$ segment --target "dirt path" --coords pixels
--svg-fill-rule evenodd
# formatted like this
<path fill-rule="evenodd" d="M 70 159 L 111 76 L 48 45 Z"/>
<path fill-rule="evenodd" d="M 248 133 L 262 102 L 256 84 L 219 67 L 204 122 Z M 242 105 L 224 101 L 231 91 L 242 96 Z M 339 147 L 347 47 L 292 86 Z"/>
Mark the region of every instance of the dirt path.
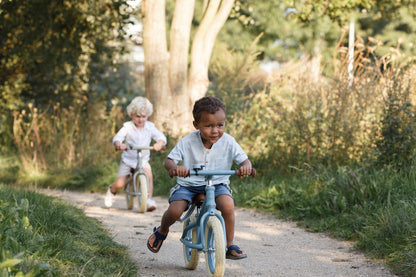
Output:
<path fill-rule="evenodd" d="M 294 223 L 287 222 L 276 219 L 271 216 L 258 213 L 251 210 L 237 208 L 236 213 L 236 224 L 235 243 L 246 250 L 249 258 L 237 261 L 227 260 L 226 265 L 225 276 L 294 276 L 321 277 L 326 276 L 333 277 L 374 276 L 381 277 L 394 275 L 380 265 L 368 260 L 361 254 L 351 250 L 350 243 L 333 239 L 323 234 L 317 233 L 310 233 L 296 227 Z M 146 246 L 146 242 L 154 226 L 159 226 L 161 217 L 167 206 L 167 198 L 154 198 L 158 205 L 158 209 L 150 213 L 141 214 L 137 212 L 137 204 L 132 212 L 126 209 L 126 202 L 123 194 L 118 194 L 113 207 L 109 209 L 104 207 L 104 195 L 96 193 L 76 193 L 67 191 L 41 190 L 46 194 L 60 197 L 82 208 L 88 216 L 96 218 L 105 225 L 118 243 L 129 246 L 131 258 L 137 263 L 139 270 L 139 276 L 205 276 L 205 262 L 202 253 L 197 269 L 192 271 L 184 268 L 182 244 L 179 240 L 182 229 L 182 223 L 177 223 L 172 226 L 168 238 L 164 243 L 159 253 L 155 254 L 149 251 Z"/>

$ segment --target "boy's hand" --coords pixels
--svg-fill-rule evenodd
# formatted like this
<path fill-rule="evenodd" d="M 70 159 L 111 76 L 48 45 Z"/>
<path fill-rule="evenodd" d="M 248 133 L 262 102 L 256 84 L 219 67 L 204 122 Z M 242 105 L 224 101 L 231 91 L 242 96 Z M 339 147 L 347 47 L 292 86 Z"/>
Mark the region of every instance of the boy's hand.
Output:
<path fill-rule="evenodd" d="M 190 171 L 187 167 L 183 166 L 178 166 L 175 168 L 173 168 L 169 170 L 169 175 L 171 178 L 175 176 L 182 177 L 188 177 L 190 173 Z"/>
<path fill-rule="evenodd" d="M 160 143 L 158 142 L 153 145 L 153 149 L 156 151 L 158 151 L 166 149 L 166 148 L 164 143 Z"/>
<path fill-rule="evenodd" d="M 252 165 L 249 159 L 247 159 L 240 164 L 240 168 L 241 169 L 237 170 L 236 175 L 240 177 L 241 178 L 244 176 L 250 176 L 255 177 L 256 173 L 256 170 L 252 168 Z"/>
<path fill-rule="evenodd" d="M 253 167 L 252 169 L 250 164 L 250 166 L 246 165 L 248 166 L 241 166 L 239 170 L 238 169 L 237 174 L 241 179 L 244 176 L 250 176 L 255 177 L 256 173 L 256 171 Z"/>
<path fill-rule="evenodd" d="M 121 144 L 118 142 L 117 141 L 114 145 L 116 151 L 123 151 L 127 150 L 127 145 L 125 144 Z"/>

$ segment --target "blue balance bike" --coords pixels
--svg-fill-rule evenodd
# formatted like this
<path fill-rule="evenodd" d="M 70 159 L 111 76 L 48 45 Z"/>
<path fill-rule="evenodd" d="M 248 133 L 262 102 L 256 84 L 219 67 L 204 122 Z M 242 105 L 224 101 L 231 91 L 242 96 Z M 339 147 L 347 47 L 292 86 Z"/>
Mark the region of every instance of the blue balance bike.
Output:
<path fill-rule="evenodd" d="M 224 220 L 220 213 L 217 213 L 215 199 L 215 188 L 212 181 L 213 175 L 239 175 L 238 170 L 204 170 L 202 165 L 194 165 L 192 170 L 190 170 L 190 175 L 205 176 L 206 187 L 205 188 L 205 198 L 199 194 L 194 200 L 186 213 L 179 221 L 183 223 L 183 233 L 180 240 L 183 244 L 183 251 L 186 268 L 191 269 L 196 269 L 199 261 L 199 253 L 204 252 L 208 276 L 223 276 L 225 270 L 226 248 L 226 238 Z"/>

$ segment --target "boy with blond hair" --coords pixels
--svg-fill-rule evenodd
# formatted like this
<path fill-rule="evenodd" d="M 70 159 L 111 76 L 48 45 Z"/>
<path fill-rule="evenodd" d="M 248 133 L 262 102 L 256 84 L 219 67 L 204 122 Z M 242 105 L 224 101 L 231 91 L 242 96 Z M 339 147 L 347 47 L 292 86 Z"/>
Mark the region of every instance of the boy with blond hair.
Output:
<path fill-rule="evenodd" d="M 111 207 L 114 201 L 116 192 L 124 187 L 130 173 L 131 169 L 135 169 L 137 165 L 137 154 L 136 150 L 127 150 L 127 145 L 132 145 L 138 147 L 149 147 L 152 140 L 157 141 L 153 146 L 154 151 L 159 151 L 165 148 L 166 142 L 166 136 L 160 131 L 156 127 L 153 123 L 147 120 L 153 113 L 153 106 L 147 98 L 141 97 L 135 97 L 127 107 L 127 112 L 132 120 L 124 123 L 122 128 L 117 133 L 113 139 L 113 144 L 116 151 L 124 151 L 121 156 L 118 174 L 116 181 L 109 187 L 105 196 L 105 204 L 107 207 Z M 148 176 L 149 180 L 149 194 L 147 202 L 147 210 L 150 211 L 155 210 L 157 206 L 155 202 L 152 198 L 153 188 L 153 176 L 149 162 L 150 156 L 150 150 L 143 150 L 143 162 L 144 170 Z"/>

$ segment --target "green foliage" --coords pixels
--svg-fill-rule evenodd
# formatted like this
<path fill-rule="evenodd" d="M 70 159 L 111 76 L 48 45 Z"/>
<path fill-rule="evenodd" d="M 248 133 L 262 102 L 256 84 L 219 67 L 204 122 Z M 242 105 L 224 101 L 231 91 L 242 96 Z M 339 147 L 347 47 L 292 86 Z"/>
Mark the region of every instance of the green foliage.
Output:
<path fill-rule="evenodd" d="M 246 178 L 247 182 L 232 185 L 234 198 L 237 204 L 278 214 L 289 219 L 298 221 L 303 226 L 312 231 L 328 232 L 337 237 L 356 240 L 356 249 L 365 251 L 369 256 L 386 261 L 395 273 L 405 276 L 413 276 L 415 269 L 415 243 L 416 227 L 415 223 L 416 213 L 416 181 L 414 167 L 408 167 L 398 172 L 392 167 L 387 167 L 382 170 L 357 166 L 349 167 L 335 167 L 331 169 L 325 166 L 305 167 L 289 176 L 273 174 L 267 174 L 261 179 L 254 182 Z"/>
<path fill-rule="evenodd" d="M 5 202 L 4 199 L 0 199 L 0 272 L 1 276 L 43 276 L 49 272 L 49 264 L 37 263 L 32 265 L 28 273 L 24 274 L 19 267 L 24 261 L 24 256 L 29 254 L 30 252 L 37 256 L 42 251 L 43 245 L 43 237 L 38 235 L 33 228 L 30 223 L 28 215 L 29 211 L 29 204 L 27 199 L 12 199 L 8 202 Z"/>
<path fill-rule="evenodd" d="M 356 40 L 361 38 L 365 43 L 374 39 L 380 43 L 376 50 L 375 54 L 379 60 L 395 48 L 395 60 L 416 55 L 414 44 L 415 38 L 415 1 L 358 0 L 354 1 L 312 1 L 308 0 L 296 1 L 268 1 L 240 0 L 236 2 L 232 15 L 219 34 L 219 40 L 226 43 L 229 49 L 240 52 L 244 52 L 245 48 L 261 34 L 258 59 L 268 61 L 276 61 L 280 63 L 302 59 L 311 56 L 317 57 L 322 56 L 324 63 L 330 62 L 333 57 L 333 51 L 339 42 L 339 36 L 348 31 L 350 21 L 356 22 L 355 27 Z M 355 47 L 359 46 L 357 41 Z"/>
<path fill-rule="evenodd" d="M 388 164 L 393 165 L 397 168 L 405 168 L 413 163 L 416 159 L 416 123 L 415 119 L 416 109 L 411 102 L 411 95 L 415 95 L 416 91 L 413 86 L 409 81 L 405 83 L 399 77 L 402 73 L 399 71 L 397 76 L 393 76 L 389 81 L 387 88 L 383 118 L 381 122 L 381 139 L 377 142 L 378 160 L 380 164 Z"/>
<path fill-rule="evenodd" d="M 77 1 L 67 1 L 61 4 L 50 5 L 50 1 L 5 1 L 1 3 L 2 12 L 1 33 L 3 49 L 1 58 L 3 71 L 2 85 L 23 83 L 26 87 L 22 87 L 21 93 L 30 98 L 36 96 L 40 102 L 47 103 L 49 99 L 60 100 L 78 95 L 85 95 L 88 90 L 88 84 L 94 84 L 104 68 L 113 64 L 117 56 L 119 49 L 115 44 L 123 39 L 123 26 L 127 24 L 128 14 L 123 9 L 125 1 L 116 1 L 102 0 L 81 2 Z"/>
<path fill-rule="evenodd" d="M 129 15 L 126 10 L 126 1 L 120 0 L 81 1 L 69 0 L 52 4 L 48 1 L 0 1 L 0 72 L 0 106 L 1 114 L 0 118 L 2 151 L 4 146 L 11 146 L 10 135 L 12 131 L 12 111 L 20 109 L 24 104 L 35 101 L 37 107 L 46 110 L 50 102 L 54 103 L 59 102 L 64 107 L 79 105 L 86 105 L 90 101 L 104 96 L 108 99 L 128 88 L 127 82 L 118 81 L 121 75 L 115 73 L 120 66 L 119 62 L 124 51 L 124 47 L 120 44 L 124 39 L 123 27 L 127 24 Z M 128 81 L 129 71 L 124 71 L 122 76 Z M 124 84 L 118 86 L 113 84 Z"/>
<path fill-rule="evenodd" d="M 237 1 L 232 14 L 219 34 L 219 40 L 226 43 L 229 49 L 244 53 L 245 49 L 261 34 L 259 44 L 260 55 L 257 57 L 262 60 L 271 61 L 286 62 L 294 59 L 298 59 L 306 55 L 311 55 L 315 53 L 317 48 L 325 55 L 326 51 L 322 49 L 331 48 L 336 45 L 340 30 L 339 26 L 331 21 L 328 16 L 321 16 L 313 14 L 314 20 L 306 24 L 301 23 L 298 18 L 292 16 L 295 12 L 289 9 L 287 5 L 283 2 L 271 1 L 262 1 L 247 0 L 243 1 Z"/>
<path fill-rule="evenodd" d="M 252 44 L 246 47 L 244 53 L 233 51 L 228 51 L 225 44 L 221 43 L 217 43 L 214 50 L 210 72 L 211 81 L 207 95 L 214 95 L 222 100 L 226 106 L 228 115 L 234 115 L 238 110 L 244 109 L 245 101 L 249 101 L 252 96 L 253 90 L 257 90 L 262 88 L 265 81 L 265 75 L 257 71 L 258 63 L 256 60 L 258 53 L 256 50 L 259 36 Z M 230 116 L 227 120 L 233 120 Z"/>
<path fill-rule="evenodd" d="M 402 6 L 397 11 L 397 16 L 393 20 L 387 16 L 374 17 L 370 14 L 360 14 L 357 18 L 357 35 L 361 37 L 366 41 L 373 39 L 377 40 L 380 45 L 375 50 L 377 56 L 381 58 L 385 55 L 393 55 L 398 60 L 414 56 L 416 55 L 414 44 L 416 37 L 415 30 L 416 32 L 416 23 L 414 17 L 414 9 L 410 9 L 406 6 Z M 394 52 L 390 51 L 394 48 Z"/>
<path fill-rule="evenodd" d="M 370 54 L 377 46 L 373 44 L 364 45 L 361 40 L 356 49 L 354 85 L 349 84 L 346 53 L 342 43 L 329 73 L 326 68 L 321 69 L 314 59 L 309 62 L 287 64 L 269 78 L 256 72 L 246 75 L 249 69 L 256 68 L 254 60 L 249 58 L 241 59 L 238 53 L 229 52 L 227 57 L 225 49 L 214 59 L 213 68 L 220 73 L 218 77 L 213 74 L 212 94 L 220 97 L 227 105 L 229 122 L 227 131 L 234 135 L 244 148 L 255 160 L 258 165 L 274 165 L 270 169 L 289 172 L 290 167 L 302 167 L 304 163 L 312 164 L 339 165 L 372 161 L 375 157 L 376 142 L 381 138 L 382 121 L 384 105 L 383 97 L 389 90 L 409 102 L 414 101 L 414 83 L 411 77 L 415 68 L 412 63 L 404 67 L 394 60 L 385 59 L 379 60 Z M 414 115 L 413 107 L 401 113 L 407 117 L 409 129 L 402 136 L 408 140 L 404 145 L 396 143 L 396 147 L 413 147 L 413 128 L 411 123 Z M 411 163 L 413 148 L 407 148 L 407 161 Z M 391 63 L 391 69 L 383 72 L 379 67 Z M 215 60 L 226 61 L 226 67 Z M 396 81 L 390 82 L 391 76 L 396 76 Z M 320 75 L 321 70 L 328 76 Z"/>
<path fill-rule="evenodd" d="M 308 23 L 312 20 L 326 16 L 328 16 L 332 20 L 342 25 L 343 23 L 348 22 L 351 15 L 356 9 L 363 10 L 369 10 L 374 7 L 375 1 L 369 0 L 341 1 L 336 0 L 330 1 L 326 1 L 320 0 L 316 1 L 308 0 L 304 0 L 300 1 L 285 1 L 290 8 L 296 9 L 296 16 L 303 21 Z"/>
<path fill-rule="evenodd" d="M 7 266 L 7 272 L 0 268 L 0 272 L 10 273 L 2 276 L 19 276 L 18 272 L 29 272 L 26 276 L 67 276 L 71 275 L 94 276 L 136 276 L 137 272 L 133 262 L 129 260 L 125 247 L 116 244 L 97 221 L 85 216 L 81 210 L 67 204 L 60 200 L 27 190 L 17 190 L 10 187 L 0 186 L 0 229 L 1 233 L 0 242 L 0 266 Z"/>
<path fill-rule="evenodd" d="M 0 156 L 0 180 L 5 183 L 11 183 L 15 182 L 19 168 L 19 160 L 17 156 L 18 155 L 11 155 L 7 157 L 3 156 Z"/>
<path fill-rule="evenodd" d="M 179 139 L 167 135 L 167 140 L 166 149 L 158 152 L 154 151 L 151 152 L 150 160 L 149 162 L 152 168 L 154 188 L 154 195 L 158 195 L 168 197 L 171 189 L 175 184 L 176 178 L 170 178 L 167 170 L 165 169 L 164 164 L 167 156 L 173 148 L 177 143 Z"/>

